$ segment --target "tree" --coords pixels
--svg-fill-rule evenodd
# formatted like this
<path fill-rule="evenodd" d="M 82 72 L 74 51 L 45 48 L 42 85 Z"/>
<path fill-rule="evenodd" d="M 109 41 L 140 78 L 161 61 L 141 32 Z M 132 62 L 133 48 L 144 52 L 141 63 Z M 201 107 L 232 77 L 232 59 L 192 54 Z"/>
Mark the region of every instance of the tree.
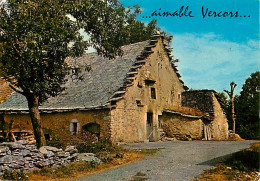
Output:
<path fill-rule="evenodd" d="M 228 115 L 230 107 L 230 102 L 226 94 L 224 93 L 226 92 L 219 92 L 217 93 L 219 104 L 220 102 L 221 107 L 224 111 L 226 114 L 228 119 Z"/>
<path fill-rule="evenodd" d="M 231 107 L 232 118 L 233 124 L 233 128 L 232 126 L 233 130 L 234 135 L 235 133 L 235 124 L 236 120 L 235 122 L 236 119 L 234 105 L 234 90 L 237 85 L 238 84 L 236 84 L 233 82 L 231 82 L 230 85 L 231 90 L 230 91 L 226 90 L 224 90 L 228 95 L 230 99 Z"/>
<path fill-rule="evenodd" d="M 260 132 L 259 123 L 259 96 L 260 84 L 259 86 L 260 80 L 260 72 L 258 71 L 256 72 L 251 74 L 249 78 L 247 79 L 246 80 L 244 85 L 243 86 L 239 96 L 235 97 L 235 103 L 237 118 L 237 124 L 238 132 L 243 138 L 252 139 L 259 139 L 259 130 Z"/>
<path fill-rule="evenodd" d="M 69 57 L 77 57 L 82 55 L 89 45 L 93 46 L 100 55 L 112 58 L 116 55 L 121 55 L 120 45 L 130 42 L 125 40 L 124 35 L 128 34 L 132 35 L 135 31 L 127 28 L 131 26 L 131 22 L 125 23 L 131 19 L 133 24 L 138 24 L 139 22 L 133 18 L 130 12 L 126 13 L 125 8 L 116 0 L 108 0 L 104 1 L 98 0 L 10 0 L 5 1 L 0 1 L 0 75 L 6 80 L 10 82 L 10 86 L 16 91 L 25 96 L 28 102 L 28 106 L 35 137 L 38 147 L 45 145 L 45 140 L 41 125 L 39 106 L 42 103 L 49 97 L 58 95 L 64 89 L 61 85 L 65 83 L 67 74 L 79 72 L 79 68 L 73 67 L 69 67 L 65 60 Z M 84 39 L 80 32 L 82 28 L 90 37 L 90 41 Z M 142 37 L 145 32 L 140 31 Z M 141 30 L 146 28 L 142 26 Z M 152 25 L 151 29 L 155 28 Z"/>

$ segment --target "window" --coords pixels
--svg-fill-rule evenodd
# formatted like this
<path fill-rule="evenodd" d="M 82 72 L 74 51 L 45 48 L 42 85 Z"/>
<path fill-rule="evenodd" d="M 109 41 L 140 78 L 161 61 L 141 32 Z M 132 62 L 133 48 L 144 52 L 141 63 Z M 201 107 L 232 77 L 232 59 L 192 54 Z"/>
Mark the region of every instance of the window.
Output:
<path fill-rule="evenodd" d="M 178 99 L 181 100 L 181 94 L 178 94 Z"/>
<path fill-rule="evenodd" d="M 77 124 L 79 123 L 72 123 L 73 125 L 73 135 L 75 135 L 77 131 Z"/>
<path fill-rule="evenodd" d="M 156 93 L 155 88 L 152 87 L 151 90 L 151 97 L 152 99 L 156 99 Z"/>
<path fill-rule="evenodd" d="M 80 130 L 80 124 L 79 124 L 77 119 L 72 119 L 71 123 L 70 124 L 70 129 L 71 135 L 77 135 Z"/>

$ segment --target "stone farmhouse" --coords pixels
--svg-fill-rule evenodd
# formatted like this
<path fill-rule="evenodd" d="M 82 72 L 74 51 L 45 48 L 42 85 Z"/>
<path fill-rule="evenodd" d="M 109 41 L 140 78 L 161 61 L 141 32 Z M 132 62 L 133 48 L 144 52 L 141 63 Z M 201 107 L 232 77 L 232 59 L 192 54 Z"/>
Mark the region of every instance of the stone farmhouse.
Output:
<path fill-rule="evenodd" d="M 215 92 L 210 90 L 200 91 L 187 91 L 188 88 L 180 78 L 177 67 L 172 55 L 172 51 L 167 42 L 161 35 L 155 35 L 150 40 L 128 45 L 122 47 L 124 54 L 111 60 L 98 56 L 97 53 L 88 53 L 76 59 L 70 60 L 72 64 L 76 62 L 82 66 L 91 66 L 91 71 L 83 71 L 84 80 L 75 80 L 71 76 L 65 85 L 66 89 L 59 96 L 50 98 L 40 106 L 41 118 L 42 124 L 47 138 L 54 138 L 67 139 L 73 135 L 79 135 L 83 132 L 87 132 L 96 136 L 100 139 L 109 139 L 115 142 L 133 142 L 158 141 L 164 132 L 168 136 L 183 140 L 201 139 L 210 140 L 218 140 L 227 139 L 228 135 L 228 126 L 226 117 L 217 99 Z M 26 99 L 19 93 L 13 92 L 4 102 L 0 104 L 0 112 L 5 122 L 14 121 L 13 128 L 22 130 L 27 129 L 32 129 Z"/>

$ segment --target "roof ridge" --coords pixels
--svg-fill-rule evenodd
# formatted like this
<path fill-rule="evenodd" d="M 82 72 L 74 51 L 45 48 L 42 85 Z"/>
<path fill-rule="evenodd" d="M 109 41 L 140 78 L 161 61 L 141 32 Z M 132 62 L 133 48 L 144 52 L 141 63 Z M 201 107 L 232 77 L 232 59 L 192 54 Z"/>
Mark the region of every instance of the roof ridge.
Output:
<path fill-rule="evenodd" d="M 126 92 L 127 87 L 129 87 L 133 85 L 133 81 L 136 79 L 136 75 L 138 75 L 139 71 L 139 69 L 144 66 L 146 62 L 146 58 L 154 51 L 150 50 L 155 47 L 158 40 L 156 41 L 153 39 L 149 39 L 151 40 L 147 40 L 140 42 L 135 43 L 129 45 L 134 45 L 142 43 L 147 42 L 147 45 L 145 45 L 142 51 L 139 55 L 136 56 L 136 60 L 135 61 L 126 74 L 124 80 L 123 85 L 115 91 L 114 91 L 112 95 L 109 99 L 106 104 L 107 106 L 111 106 L 111 108 L 115 108 L 116 106 L 116 102 L 124 98 L 124 96 Z M 125 46 L 130 46 L 128 45 L 127 45 Z"/>
<path fill-rule="evenodd" d="M 163 47 L 166 51 L 170 62 L 174 72 L 175 72 L 177 76 L 182 85 L 183 83 L 183 88 L 187 91 L 188 87 L 184 85 L 184 81 L 180 80 L 181 75 L 176 71 L 178 71 L 175 66 L 172 62 L 173 57 L 172 53 L 172 49 L 173 48 L 169 47 L 169 42 L 163 38 L 165 37 L 161 34 L 157 34 L 152 36 L 150 40 L 146 40 L 148 43 L 144 48 L 140 55 L 137 56 L 135 61 L 133 65 L 127 73 L 125 77 L 125 80 L 123 84 L 119 89 L 115 91 L 106 104 L 107 105 L 114 106 L 111 108 L 115 108 L 116 104 L 116 102 L 122 99 L 125 94 L 126 90 L 126 88 L 131 86 L 133 85 L 132 83 L 135 79 L 139 72 L 138 73 L 139 68 L 144 67 L 142 66 L 146 63 L 145 59 L 152 53 L 153 53 L 152 48 L 154 48 L 155 47 L 157 43 L 159 38 L 161 38 L 162 39 Z M 133 45 L 145 42 L 146 41 L 141 41 L 143 42 L 138 42 L 130 45 Z M 122 92 L 123 90 L 124 92 L 123 94 Z M 116 92 L 120 92 L 121 93 L 118 93 Z M 130 46 L 129 45 L 125 45 L 128 46 Z"/>
<path fill-rule="evenodd" d="M 171 64 L 172 69 L 173 69 L 177 76 L 179 81 L 180 81 L 181 85 L 182 83 L 183 85 L 184 90 L 188 90 L 189 88 L 185 85 L 183 80 L 179 78 L 181 78 L 180 72 L 179 74 L 178 70 L 179 71 L 177 68 L 177 65 L 174 63 L 179 61 L 179 59 L 174 60 L 173 58 L 175 57 L 172 55 L 173 49 L 172 47 L 169 47 L 169 43 L 168 41 L 164 39 L 163 41 L 163 45 L 167 53 L 167 55 Z"/>

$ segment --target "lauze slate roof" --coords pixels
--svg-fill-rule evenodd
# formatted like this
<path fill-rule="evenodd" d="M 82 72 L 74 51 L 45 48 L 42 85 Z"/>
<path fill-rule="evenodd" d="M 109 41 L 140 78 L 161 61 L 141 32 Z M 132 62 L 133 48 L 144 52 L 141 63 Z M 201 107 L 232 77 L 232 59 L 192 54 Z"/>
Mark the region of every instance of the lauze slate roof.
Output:
<path fill-rule="evenodd" d="M 40 110 L 52 110 L 59 109 L 57 110 L 93 108 L 101 107 L 105 106 L 109 99 L 110 94 L 109 92 L 113 93 L 120 88 L 123 84 L 125 80 L 127 72 L 129 72 L 137 57 L 144 49 L 149 43 L 148 41 L 141 42 L 121 47 L 124 53 L 122 57 L 117 57 L 113 59 L 104 58 L 97 55 L 97 53 L 91 53 L 85 54 L 81 57 L 74 60 L 82 66 L 89 65 L 91 66 L 91 71 L 83 70 L 83 74 L 84 80 L 73 80 L 69 78 L 65 85 L 66 89 L 59 96 L 50 98 L 46 101 L 40 106 Z M 14 91 L 8 99 L 0 105 L 0 110 L 4 111 L 5 110 L 19 111 L 20 110 L 28 110 L 27 102 L 24 96 Z"/>

